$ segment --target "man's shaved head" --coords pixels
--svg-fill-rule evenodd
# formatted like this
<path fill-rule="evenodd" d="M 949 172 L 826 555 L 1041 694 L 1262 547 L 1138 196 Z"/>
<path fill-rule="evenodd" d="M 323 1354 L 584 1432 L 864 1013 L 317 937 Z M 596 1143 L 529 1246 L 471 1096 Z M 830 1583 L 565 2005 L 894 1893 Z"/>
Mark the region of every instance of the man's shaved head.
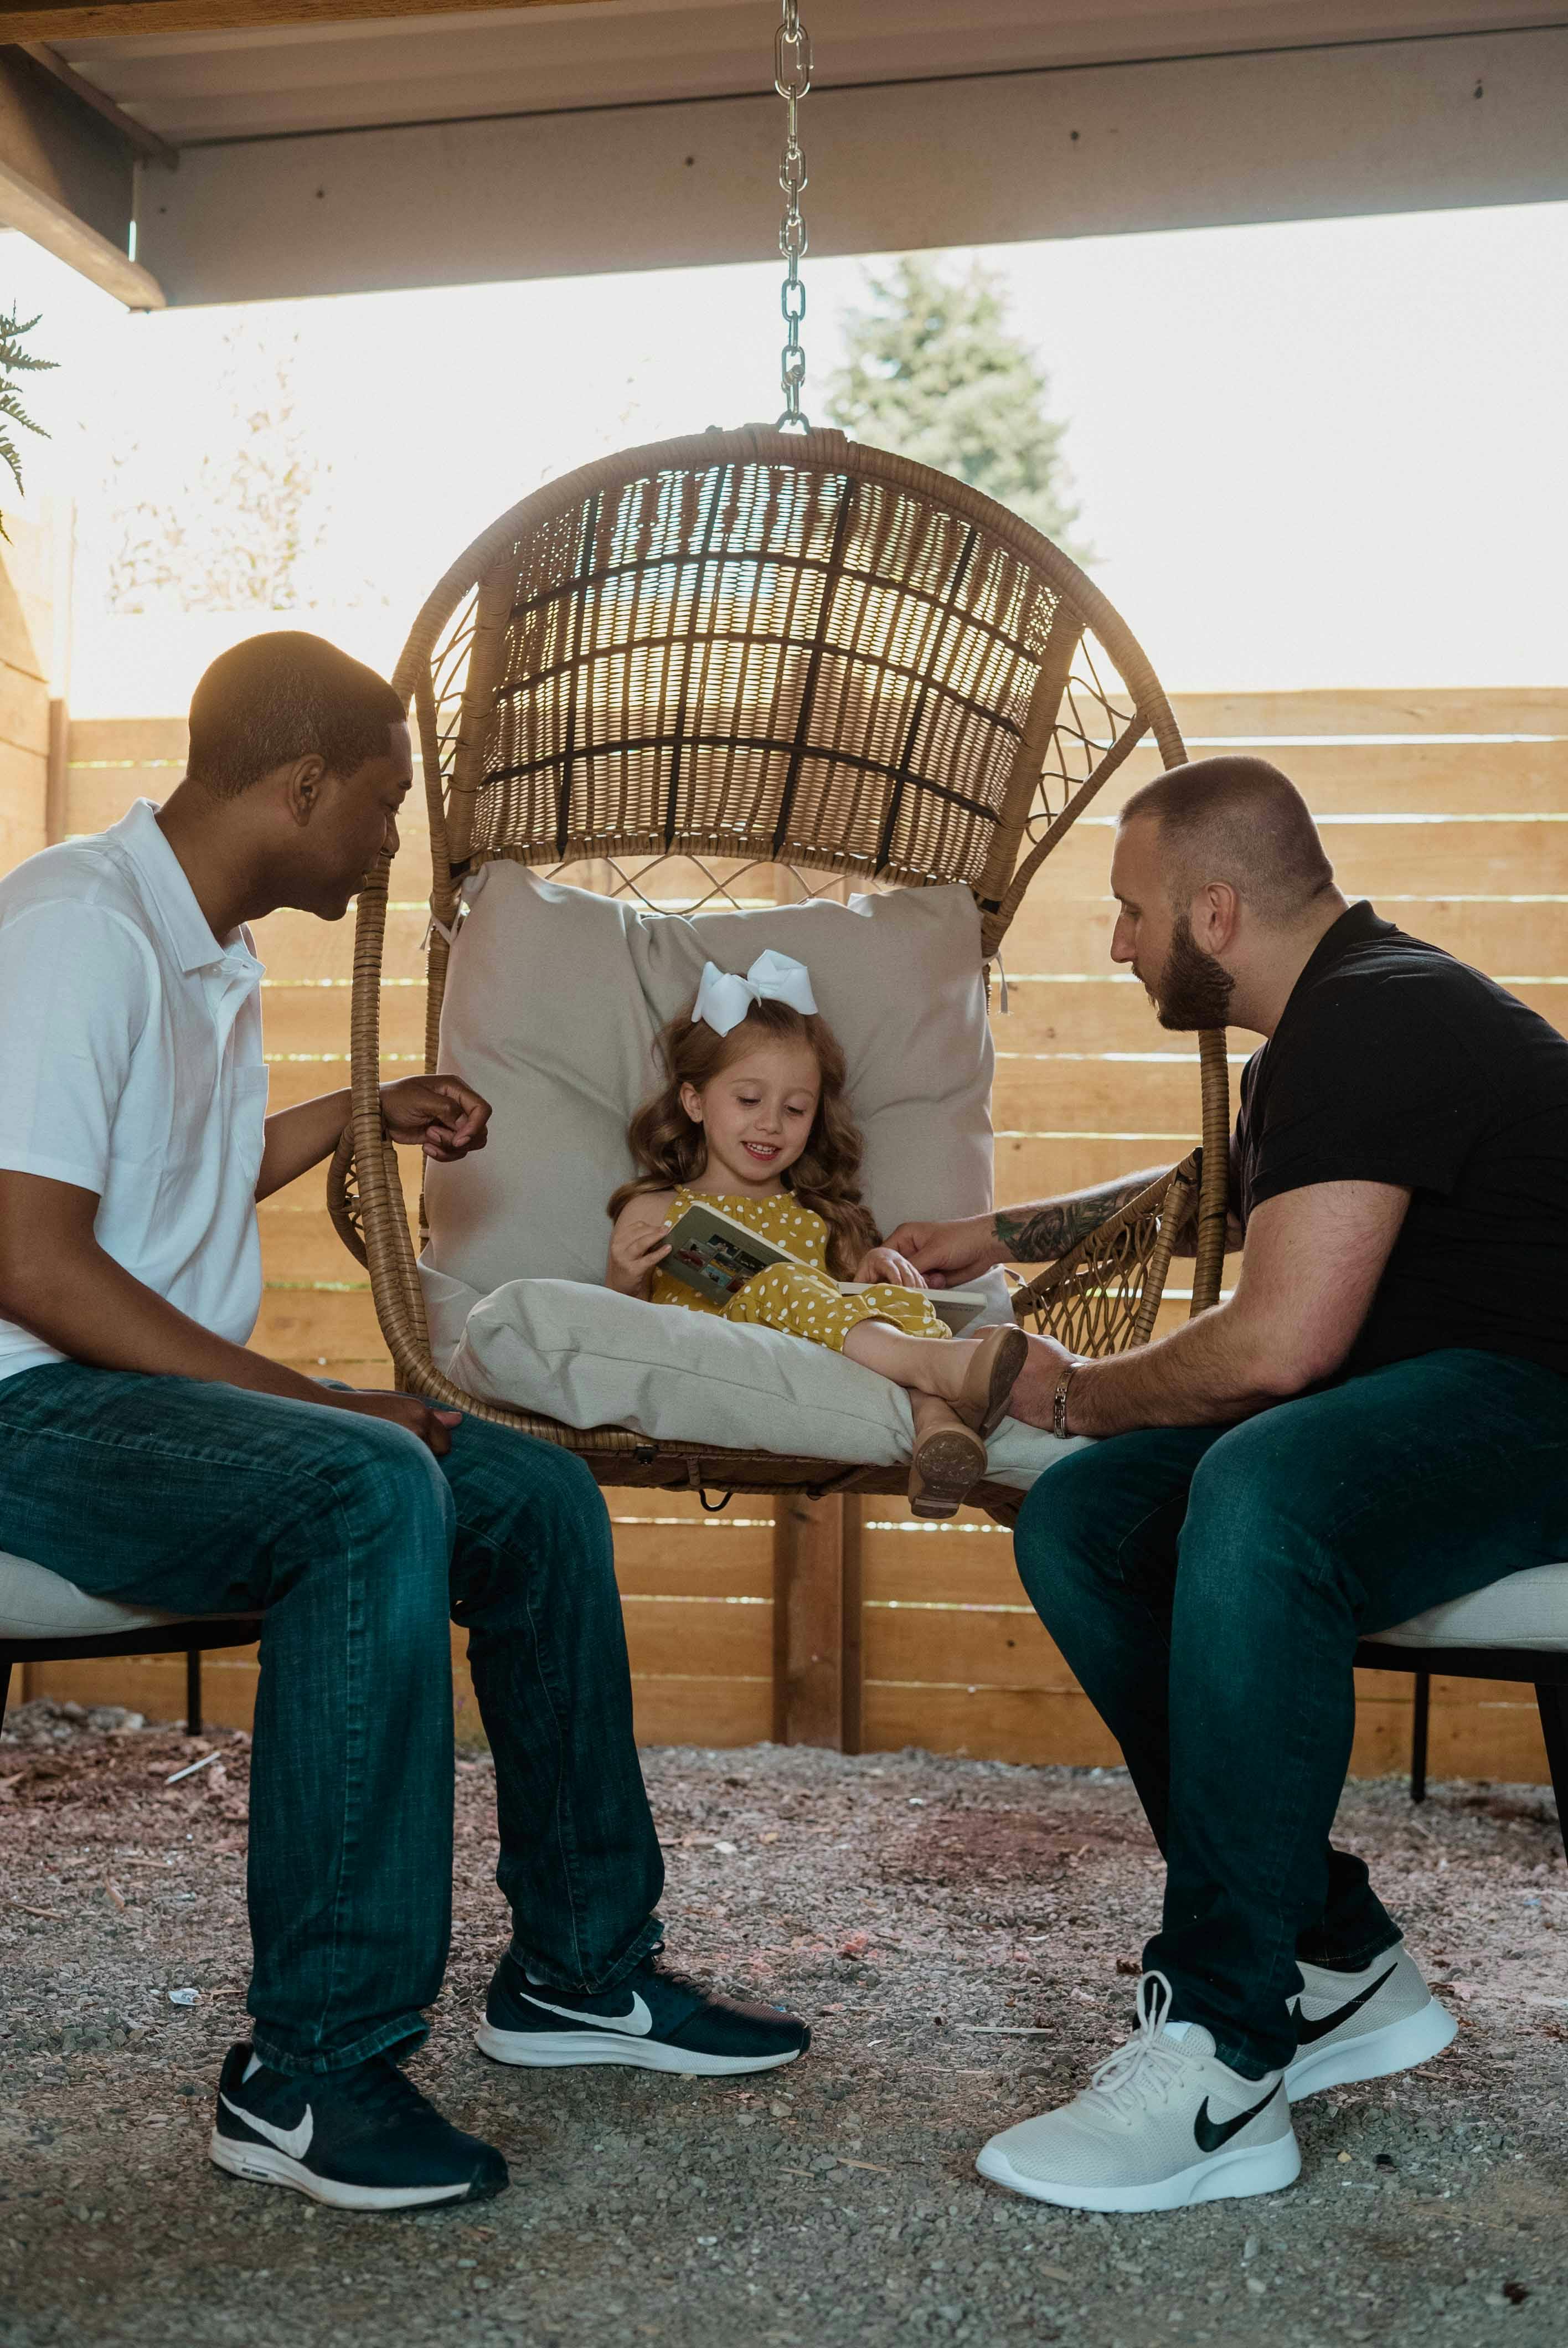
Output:
<path fill-rule="evenodd" d="M 1171 904 L 1185 905 L 1206 882 L 1227 881 L 1245 906 L 1266 924 L 1292 925 L 1334 885 L 1333 870 L 1308 808 L 1299 791 L 1284 773 L 1261 757 L 1235 755 L 1213 757 L 1172 769 L 1133 793 L 1122 807 L 1121 823 L 1151 818 L 1158 824 L 1162 877 Z"/>

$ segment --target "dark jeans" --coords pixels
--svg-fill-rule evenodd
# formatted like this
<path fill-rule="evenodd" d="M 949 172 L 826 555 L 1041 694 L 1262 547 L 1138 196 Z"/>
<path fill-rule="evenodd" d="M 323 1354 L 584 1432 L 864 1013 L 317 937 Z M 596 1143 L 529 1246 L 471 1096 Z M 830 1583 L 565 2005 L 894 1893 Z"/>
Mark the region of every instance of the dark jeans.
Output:
<path fill-rule="evenodd" d="M 0 1382 L 0 1543 L 95 1593 L 188 1614 L 265 1608 L 252 1758 L 249 1886 L 256 2049 L 278 2068 L 327 2073 L 422 2034 L 446 1965 L 452 1909 L 453 1730 L 448 1615 L 466 1630 L 476 1692 L 495 1758 L 500 1842 L 497 1880 L 513 1910 L 515 1950 L 535 1979 L 567 1990 L 604 1991 L 658 1943 L 662 1866 L 633 1743 L 629 1673 L 607 1513 L 590 1474 L 573 1455 L 474 1418 L 461 1423 L 442 1462 L 409 1432 L 370 1417 L 217 1385 L 59 1364 Z"/>
<path fill-rule="evenodd" d="M 1168 1868 L 1163 1924 L 1143 1959 L 1172 1982 L 1174 2014 L 1210 2028 L 1222 2058 L 1252 2076 L 1282 2065 L 1296 2050 L 1288 2002 L 1301 1985 L 1296 1959 L 1359 1966 L 1400 1938 L 1358 1859 L 1331 1847 L 1328 1837 L 1348 1763 L 1355 1720 L 1352 1659 L 1358 1639 L 1520 1570 L 1568 1556 L 1568 1377 L 1519 1360 L 1452 1349 L 1388 1367 L 1281 1405 L 1232 1428 L 1159 1428 L 1112 1437 L 1066 1459 L 1035 1484 L 1016 1528 L 1018 1566 L 1033 1605 L 1120 1745 Z"/>

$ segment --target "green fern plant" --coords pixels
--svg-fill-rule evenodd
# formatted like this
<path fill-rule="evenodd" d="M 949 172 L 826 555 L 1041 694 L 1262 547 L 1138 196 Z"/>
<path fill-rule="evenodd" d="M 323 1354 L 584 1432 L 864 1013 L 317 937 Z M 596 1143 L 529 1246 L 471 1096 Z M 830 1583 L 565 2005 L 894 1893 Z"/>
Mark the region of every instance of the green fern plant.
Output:
<path fill-rule="evenodd" d="M 24 341 L 39 322 L 38 316 L 22 323 L 15 307 L 0 315 L 0 459 L 10 471 L 19 493 L 23 489 L 22 457 L 9 428 L 14 425 L 43 437 L 50 437 L 25 410 L 15 377 L 26 373 L 53 371 L 57 365 L 23 348 Z M 7 540 L 4 517 L 0 512 L 0 540 Z"/>

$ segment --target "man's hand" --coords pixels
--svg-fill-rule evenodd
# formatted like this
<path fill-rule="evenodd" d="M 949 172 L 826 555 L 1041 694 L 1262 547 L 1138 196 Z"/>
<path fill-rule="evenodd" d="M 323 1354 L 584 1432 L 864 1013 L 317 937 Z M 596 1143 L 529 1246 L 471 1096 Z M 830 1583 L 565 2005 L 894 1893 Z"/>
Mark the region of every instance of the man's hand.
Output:
<path fill-rule="evenodd" d="M 364 1390 L 345 1393 L 320 1387 L 314 1398 L 330 1406 L 375 1417 L 404 1427 L 420 1438 L 437 1457 L 445 1457 L 450 1449 L 451 1431 L 462 1422 L 462 1413 L 436 1406 L 415 1395 L 391 1392 Z"/>
<path fill-rule="evenodd" d="M 904 1222 L 889 1236 L 885 1247 L 906 1259 L 923 1277 L 923 1283 L 934 1289 L 961 1286 L 1006 1260 L 998 1243 L 995 1219 L 989 1214 L 945 1222 Z"/>
<path fill-rule="evenodd" d="M 422 1146 L 427 1159 L 451 1164 L 487 1144 L 490 1107 L 456 1076 L 439 1074 L 405 1078 L 383 1086 L 379 1092 L 384 1119 L 392 1140 Z M 353 1113 L 352 1093 L 344 1089 L 276 1112 L 266 1120 L 264 1151 L 256 1188 L 257 1200 L 263 1200 L 332 1155 Z"/>
<path fill-rule="evenodd" d="M 928 1284 L 922 1272 L 907 1258 L 890 1244 L 884 1243 L 873 1248 L 862 1259 L 854 1275 L 855 1282 L 882 1283 L 914 1289 L 925 1289 Z"/>
<path fill-rule="evenodd" d="M 409 1077 L 381 1087 L 382 1110 L 389 1137 L 395 1142 L 422 1145 L 426 1159 L 436 1163 L 453 1163 L 487 1146 L 490 1105 L 460 1080 L 450 1075 Z"/>

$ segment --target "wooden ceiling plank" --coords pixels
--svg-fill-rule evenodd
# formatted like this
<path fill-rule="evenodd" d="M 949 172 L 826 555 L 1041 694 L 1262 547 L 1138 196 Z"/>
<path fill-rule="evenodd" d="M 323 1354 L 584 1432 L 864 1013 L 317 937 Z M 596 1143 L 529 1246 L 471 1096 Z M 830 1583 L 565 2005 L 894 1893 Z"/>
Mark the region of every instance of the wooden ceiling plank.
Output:
<path fill-rule="evenodd" d="M 473 14 L 475 0 L 69 0 L 69 5 L 42 7 L 0 8 L 0 39 L 12 42 L 79 40 L 196 30 L 229 30 L 447 14 Z M 521 11 L 548 7 L 608 5 L 608 0 L 506 0 L 506 5 Z"/>

